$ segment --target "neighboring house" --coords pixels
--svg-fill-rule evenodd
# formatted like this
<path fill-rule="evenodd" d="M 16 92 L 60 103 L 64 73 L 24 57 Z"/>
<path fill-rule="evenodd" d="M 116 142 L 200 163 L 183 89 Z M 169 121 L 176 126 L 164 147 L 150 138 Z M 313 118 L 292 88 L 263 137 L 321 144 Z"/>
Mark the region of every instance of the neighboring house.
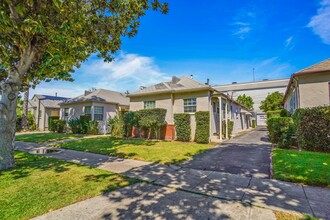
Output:
<path fill-rule="evenodd" d="M 56 117 L 60 115 L 60 108 L 59 103 L 64 101 L 68 99 L 69 98 L 55 96 L 43 95 L 34 95 L 30 101 L 29 99 L 29 103 L 28 107 L 29 111 L 33 114 L 38 131 L 39 130 L 43 131 L 48 130 L 48 118 L 51 116 Z"/>
<path fill-rule="evenodd" d="M 194 112 L 198 111 L 210 111 L 210 129 L 211 139 L 215 141 L 222 139 L 222 124 L 225 118 L 234 120 L 234 133 L 249 128 L 251 125 L 251 114 L 248 109 L 233 100 L 223 93 L 217 91 L 210 86 L 208 82 L 204 84 L 187 77 L 180 77 L 182 78 L 173 77 L 171 82 L 163 82 L 146 88 L 143 87 L 138 91 L 128 95 L 130 99 L 130 111 L 136 111 L 141 109 L 158 108 L 163 108 L 167 110 L 166 117 L 167 124 L 163 135 L 166 140 L 175 140 L 174 114 L 179 113 L 187 113 L 191 114 L 191 127 L 192 129 L 191 140 L 194 140 L 196 125 Z M 226 132 L 226 136 L 228 139 L 228 132 Z"/>
<path fill-rule="evenodd" d="M 103 89 L 99 89 L 94 91 L 85 91 L 85 94 L 65 101 L 60 103 L 61 109 L 60 114 L 60 118 L 67 121 L 71 119 L 80 118 L 81 115 L 86 115 L 90 116 L 91 120 L 99 121 L 99 129 L 100 133 L 107 133 L 109 128 L 108 127 L 108 120 L 115 117 L 119 110 L 129 109 L 129 99 L 125 96 L 127 95 L 117 92 Z"/>
<path fill-rule="evenodd" d="M 283 102 L 284 108 L 293 113 L 295 109 L 299 108 L 303 108 L 321 106 L 328 106 L 330 103 L 330 58 L 324 61 L 311 66 L 292 74 L 285 94 Z"/>
<path fill-rule="evenodd" d="M 257 125 L 266 125 L 266 115 L 260 108 L 261 101 L 265 100 L 267 95 L 277 91 L 284 94 L 288 84 L 289 79 L 279 79 L 277 80 L 266 80 L 254 82 L 238 83 L 234 82 L 231 84 L 213 86 L 213 88 L 217 90 L 226 94 L 236 100 L 238 96 L 244 94 L 253 98 L 254 103 L 253 107 L 254 115 L 257 120 Z"/>

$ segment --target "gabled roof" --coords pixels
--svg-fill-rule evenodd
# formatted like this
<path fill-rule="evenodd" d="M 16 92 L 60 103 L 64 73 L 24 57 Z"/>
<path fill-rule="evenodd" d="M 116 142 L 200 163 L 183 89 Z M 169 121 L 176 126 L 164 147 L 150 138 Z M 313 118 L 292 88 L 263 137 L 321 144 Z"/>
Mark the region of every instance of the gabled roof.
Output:
<path fill-rule="evenodd" d="M 47 95 L 43 95 L 37 94 L 33 96 L 36 97 L 37 97 L 42 105 L 47 108 L 60 108 L 59 103 L 64 101 L 70 98 L 54 96 Z M 30 102 L 30 103 L 32 107 L 36 107 L 34 104 Z"/>
<path fill-rule="evenodd" d="M 330 71 L 330 58 L 315 64 L 299 71 L 293 74 L 294 76 L 307 74 L 310 73 L 322 72 L 326 71 Z"/>
<path fill-rule="evenodd" d="M 62 105 L 68 104 L 92 101 L 111 103 L 128 106 L 129 104 L 129 100 L 125 95 L 125 94 L 109 90 L 102 89 L 98 89 L 96 90 L 91 92 L 85 95 L 83 95 L 70 99 L 64 101 L 59 104 Z"/>
<path fill-rule="evenodd" d="M 169 93 L 173 93 L 187 91 L 194 90 L 198 91 L 199 90 L 203 90 L 212 89 L 209 85 L 203 84 L 199 82 L 188 77 L 182 77 L 178 78 L 173 76 L 172 81 L 167 82 L 163 82 L 144 88 L 141 89 L 128 95 L 128 97 L 144 95 L 150 94 Z"/>
<path fill-rule="evenodd" d="M 321 73 L 323 74 L 329 72 L 330 72 L 330 58 L 327 59 L 321 62 L 315 64 L 299 71 L 298 71 L 291 75 L 291 77 L 287 86 L 287 88 L 283 99 L 282 104 L 284 104 L 289 94 L 290 88 L 292 84 L 295 77 L 300 76 L 308 75 L 317 73 Z"/>

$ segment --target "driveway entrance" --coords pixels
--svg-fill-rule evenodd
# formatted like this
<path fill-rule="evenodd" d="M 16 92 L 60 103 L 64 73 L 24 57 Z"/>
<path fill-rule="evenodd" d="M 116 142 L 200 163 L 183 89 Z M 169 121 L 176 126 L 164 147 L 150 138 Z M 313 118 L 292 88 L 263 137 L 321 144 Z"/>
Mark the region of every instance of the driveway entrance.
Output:
<path fill-rule="evenodd" d="M 251 176 L 258 178 L 270 178 L 270 162 L 271 146 L 266 135 L 267 131 L 266 127 L 258 127 L 257 129 L 246 134 L 232 139 L 215 148 L 196 156 L 191 160 L 183 163 L 179 166 L 196 169 L 214 171 Z"/>

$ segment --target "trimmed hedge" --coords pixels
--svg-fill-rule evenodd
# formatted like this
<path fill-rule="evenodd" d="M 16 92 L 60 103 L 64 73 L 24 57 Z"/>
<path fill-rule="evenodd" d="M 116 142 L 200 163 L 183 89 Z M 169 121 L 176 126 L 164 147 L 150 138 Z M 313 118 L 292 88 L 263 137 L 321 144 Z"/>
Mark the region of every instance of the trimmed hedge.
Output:
<path fill-rule="evenodd" d="M 298 109 L 294 112 L 293 117 L 296 131 L 296 135 L 298 144 L 298 146 L 307 150 L 311 151 L 330 152 L 330 106 L 326 107 L 318 107 L 302 109 Z"/>
<path fill-rule="evenodd" d="M 228 120 L 228 136 L 230 139 L 233 131 L 234 124 L 234 121 L 229 120 L 231 119 L 226 119 Z M 226 135 L 226 122 L 227 121 L 223 120 L 222 125 L 222 133 L 225 138 Z"/>
<path fill-rule="evenodd" d="M 210 129 L 209 125 L 210 123 L 210 116 L 208 111 L 200 111 L 195 113 L 196 123 L 196 128 L 195 139 L 197 143 L 209 143 L 210 132 L 209 128 Z"/>
<path fill-rule="evenodd" d="M 190 141 L 191 137 L 191 124 L 190 126 L 191 121 L 190 118 L 191 118 L 190 114 L 186 113 L 177 113 L 179 114 L 174 114 L 174 120 L 175 124 L 176 136 L 178 141 L 182 141 L 186 142 Z"/>
<path fill-rule="evenodd" d="M 292 144 L 292 137 L 294 134 L 294 128 L 293 119 L 290 117 L 272 117 L 267 119 L 267 126 L 270 140 L 273 144 L 277 144 L 279 148 L 290 148 Z"/>
<path fill-rule="evenodd" d="M 274 110 L 272 111 L 268 111 L 266 112 L 267 116 L 267 119 L 274 117 L 280 117 L 281 115 L 281 110 Z"/>

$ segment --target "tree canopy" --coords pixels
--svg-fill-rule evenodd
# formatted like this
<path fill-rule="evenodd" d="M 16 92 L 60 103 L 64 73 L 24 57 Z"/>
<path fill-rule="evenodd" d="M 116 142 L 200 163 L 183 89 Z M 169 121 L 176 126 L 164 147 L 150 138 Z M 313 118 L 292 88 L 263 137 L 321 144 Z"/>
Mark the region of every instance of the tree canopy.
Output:
<path fill-rule="evenodd" d="M 239 95 L 237 98 L 237 101 L 251 110 L 253 110 L 253 106 L 254 102 L 252 97 L 250 96 L 246 96 L 244 93 L 243 95 Z"/>
<path fill-rule="evenodd" d="M 277 92 L 272 93 L 268 95 L 267 96 L 264 101 L 261 102 L 260 109 L 264 111 L 265 112 L 269 111 L 278 110 L 282 108 L 281 103 L 283 101 L 284 95 L 281 93 L 277 91 Z"/>
<path fill-rule="evenodd" d="M 133 37 L 137 32 L 140 22 L 140 18 L 150 9 L 167 13 L 168 9 L 167 3 L 162 3 L 157 0 L 1 0 L 0 5 L 0 131 L 0 170 L 9 168 L 14 166 L 14 146 L 17 98 L 19 92 L 25 89 L 28 84 L 34 86 L 42 81 L 59 80 L 67 80 L 72 81 L 71 73 L 94 52 L 106 61 L 112 61 L 114 55 L 121 47 L 122 37 Z"/>
<path fill-rule="evenodd" d="M 167 3 L 161 3 L 157 0 L 136 0 L 132 1 L 116 0 L 68 0 L 64 1 L 58 0 L 38 0 L 34 1 L 8 0 L 0 2 L 0 27 L 1 31 L 0 44 L 0 61 L 1 65 L 0 80 L 7 78 L 9 71 L 18 70 L 20 85 L 28 79 L 34 85 L 43 80 L 48 81 L 53 80 L 71 80 L 71 74 L 78 65 L 87 59 L 91 54 L 96 53 L 106 61 L 111 61 L 115 52 L 121 48 L 121 37 L 125 36 L 130 37 L 135 35 L 140 24 L 139 18 L 144 15 L 148 9 L 159 10 L 164 13 L 167 13 L 168 7 Z"/>

